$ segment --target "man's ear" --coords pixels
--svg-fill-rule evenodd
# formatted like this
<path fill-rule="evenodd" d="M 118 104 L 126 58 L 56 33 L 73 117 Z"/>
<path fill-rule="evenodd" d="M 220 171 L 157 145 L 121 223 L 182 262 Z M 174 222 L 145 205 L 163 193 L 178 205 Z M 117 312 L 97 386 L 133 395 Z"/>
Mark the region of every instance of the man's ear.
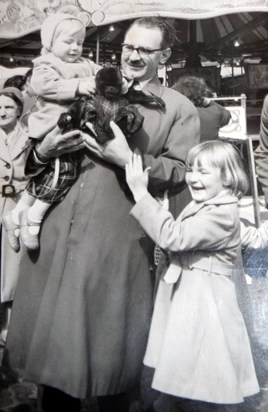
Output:
<path fill-rule="evenodd" d="M 170 48 L 166 48 L 168 49 L 163 50 L 161 54 L 160 61 L 161 64 L 165 64 L 167 60 L 168 60 L 171 55 L 171 53 L 172 53 Z"/>

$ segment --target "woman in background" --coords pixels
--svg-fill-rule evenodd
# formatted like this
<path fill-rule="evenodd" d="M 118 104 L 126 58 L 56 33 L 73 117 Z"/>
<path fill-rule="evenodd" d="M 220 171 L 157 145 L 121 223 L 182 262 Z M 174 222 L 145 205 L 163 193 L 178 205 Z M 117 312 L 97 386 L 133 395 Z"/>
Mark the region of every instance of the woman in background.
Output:
<path fill-rule="evenodd" d="M 187 97 L 197 108 L 200 120 L 200 142 L 208 141 L 217 139 L 220 128 L 228 124 L 231 118 L 230 112 L 222 106 L 211 100 L 213 94 L 211 90 L 207 85 L 204 79 L 196 76 L 182 76 L 177 80 L 173 86 L 174 89 Z"/>
<path fill-rule="evenodd" d="M 21 92 L 17 88 L 11 87 L 0 89 L 0 189 L 1 193 L 0 202 L 0 221 L 2 227 L 2 218 L 3 214 L 12 209 L 19 199 L 26 184 L 26 177 L 24 173 L 24 169 L 26 161 L 26 144 L 28 140 L 28 136 L 25 127 L 23 127 L 19 119 L 23 110 L 23 97 Z M 5 231 L 2 231 L 1 236 L 1 299 L 2 313 L 4 318 L 1 327 L 1 344 L 4 345 L 6 337 L 11 306 L 19 272 L 19 268 L 21 256 L 21 250 L 18 254 L 14 252 L 7 241 Z"/>

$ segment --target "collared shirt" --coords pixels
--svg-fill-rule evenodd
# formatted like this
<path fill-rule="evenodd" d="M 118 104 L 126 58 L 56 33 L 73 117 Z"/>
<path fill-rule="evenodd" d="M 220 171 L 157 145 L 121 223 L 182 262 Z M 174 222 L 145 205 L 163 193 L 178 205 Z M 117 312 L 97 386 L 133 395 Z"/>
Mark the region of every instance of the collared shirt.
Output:
<path fill-rule="evenodd" d="M 133 85 L 133 89 L 136 90 L 142 90 L 146 85 L 148 83 L 152 80 L 150 79 L 145 79 L 147 80 L 139 81 L 134 79 L 130 79 L 124 78 L 127 80 L 128 84 L 128 88 L 132 87 Z M 135 83 L 134 87 L 133 84 L 133 83 Z"/>

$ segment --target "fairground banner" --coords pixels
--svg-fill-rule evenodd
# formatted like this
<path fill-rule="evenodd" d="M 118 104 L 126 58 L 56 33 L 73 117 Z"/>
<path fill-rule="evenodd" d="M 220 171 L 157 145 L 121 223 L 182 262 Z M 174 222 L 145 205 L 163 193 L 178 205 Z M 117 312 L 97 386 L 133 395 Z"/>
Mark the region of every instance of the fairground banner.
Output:
<path fill-rule="evenodd" d="M 203 19 L 228 14 L 242 12 L 253 12 L 268 11 L 268 0 L 164 0 L 160 1 L 146 0 L 0 0 L 0 39 L 16 39 L 39 29 L 42 22 L 48 14 L 58 12 L 67 12 L 75 15 L 79 15 L 87 26 L 93 25 L 97 26 L 148 15 L 148 16 L 159 15 L 164 17 L 192 19 Z"/>

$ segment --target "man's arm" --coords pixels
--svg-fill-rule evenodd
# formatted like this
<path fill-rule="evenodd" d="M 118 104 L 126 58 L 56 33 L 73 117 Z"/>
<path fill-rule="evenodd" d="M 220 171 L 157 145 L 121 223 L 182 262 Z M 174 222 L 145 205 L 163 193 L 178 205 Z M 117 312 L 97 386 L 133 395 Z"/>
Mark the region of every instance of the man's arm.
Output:
<path fill-rule="evenodd" d="M 82 134 L 79 130 L 75 130 L 62 134 L 60 128 L 57 126 L 49 133 L 46 136 L 42 141 L 32 145 L 32 148 L 29 153 L 27 160 L 25 171 L 28 176 L 32 176 L 38 174 L 46 167 L 50 160 L 50 159 L 61 156 L 63 154 L 74 152 L 82 149 L 85 147 L 85 143 Z"/>
<path fill-rule="evenodd" d="M 159 145 L 159 149 L 160 154 L 157 156 L 145 153 L 140 153 L 143 158 L 144 167 L 150 167 L 149 190 L 155 195 L 160 195 L 167 189 L 176 188 L 184 183 L 185 171 L 185 160 L 189 150 L 194 146 L 199 143 L 200 127 L 200 123 L 198 113 L 196 109 L 190 101 L 184 97 L 173 91 L 175 97 L 178 94 L 178 99 L 182 98 L 179 105 L 174 97 L 174 106 L 170 112 L 168 108 L 166 115 L 168 119 L 163 119 L 163 133 L 166 138 L 160 137 L 161 133 L 157 129 L 158 137 L 151 135 L 152 141 Z M 113 122 L 111 122 L 111 127 L 116 137 L 104 145 L 99 145 L 93 137 L 87 135 L 83 136 L 89 149 L 97 156 L 122 168 L 124 168 L 130 157 L 132 152 L 124 135 L 118 126 Z M 162 147 L 157 139 L 163 141 Z"/>

